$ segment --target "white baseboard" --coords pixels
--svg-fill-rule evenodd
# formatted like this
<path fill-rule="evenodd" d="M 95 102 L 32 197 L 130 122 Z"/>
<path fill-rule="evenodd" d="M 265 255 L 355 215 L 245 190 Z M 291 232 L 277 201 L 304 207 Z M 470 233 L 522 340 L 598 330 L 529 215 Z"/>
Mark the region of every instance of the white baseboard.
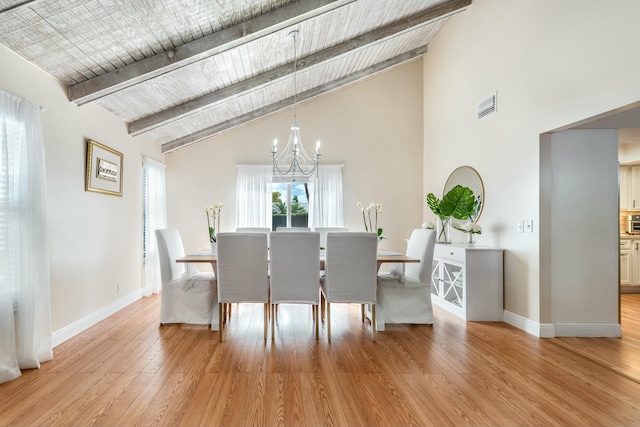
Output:
<path fill-rule="evenodd" d="M 621 337 L 621 328 L 620 324 L 555 324 L 555 337 Z"/>
<path fill-rule="evenodd" d="M 140 290 L 130 294 L 95 312 L 90 314 L 79 320 L 59 330 L 53 332 L 52 337 L 52 345 L 55 347 L 75 336 L 108 317 L 129 305 L 138 300 L 142 297 L 142 288 Z"/>
<path fill-rule="evenodd" d="M 542 323 L 536 322 L 505 310 L 504 313 L 504 321 L 513 326 L 540 338 L 569 337 L 621 337 L 621 326 L 618 324 L 564 324 Z"/>

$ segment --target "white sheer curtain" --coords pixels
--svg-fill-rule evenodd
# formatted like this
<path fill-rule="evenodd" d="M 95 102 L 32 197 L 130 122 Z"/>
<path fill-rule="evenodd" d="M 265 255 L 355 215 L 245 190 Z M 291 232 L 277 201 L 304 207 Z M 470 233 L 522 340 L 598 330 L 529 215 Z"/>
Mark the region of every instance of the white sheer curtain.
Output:
<path fill-rule="evenodd" d="M 0 383 L 12 380 L 21 375 L 20 369 L 39 368 L 41 362 L 53 359 L 50 311 L 50 289 L 49 266 L 46 220 L 46 198 L 44 144 L 40 120 L 39 107 L 0 90 Z"/>
<path fill-rule="evenodd" d="M 272 193 L 271 189 L 272 173 L 272 166 L 256 165 L 237 165 L 237 174 L 236 219 L 236 227 L 272 227 Z"/>
<path fill-rule="evenodd" d="M 161 292 L 161 282 L 160 263 L 156 239 L 155 230 L 167 227 L 166 194 L 165 165 L 152 159 L 145 157 L 143 160 L 143 167 L 145 176 L 144 189 L 144 223 L 145 231 L 144 247 L 145 258 L 143 295 L 147 296 Z"/>
<path fill-rule="evenodd" d="M 342 175 L 342 165 L 319 165 L 317 177 L 310 181 L 309 210 L 309 226 L 313 228 L 320 227 L 344 227 L 344 221 L 343 192 Z"/>

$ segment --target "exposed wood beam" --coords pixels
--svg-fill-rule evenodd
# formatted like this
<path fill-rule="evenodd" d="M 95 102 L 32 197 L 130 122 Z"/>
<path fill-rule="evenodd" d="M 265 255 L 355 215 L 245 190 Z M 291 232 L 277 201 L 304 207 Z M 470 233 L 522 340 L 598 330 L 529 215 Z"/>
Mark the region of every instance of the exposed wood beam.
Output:
<path fill-rule="evenodd" d="M 300 0 L 271 12 L 214 33 L 177 47 L 170 51 L 160 53 L 150 57 L 69 87 L 69 100 L 78 105 L 82 105 L 149 79 L 239 46 L 348 4 L 356 0 Z"/>
<path fill-rule="evenodd" d="M 267 115 L 275 113 L 291 106 L 294 100 L 292 96 L 259 109 L 247 113 L 227 121 L 193 133 L 162 145 L 162 152 L 165 154 L 172 152 L 203 140 Z M 321 86 L 306 91 L 297 95 L 297 103 L 301 102 L 334 90 L 382 71 L 394 66 L 400 65 L 423 55 L 428 51 L 426 45 L 371 66 L 333 81 Z"/>
<path fill-rule="evenodd" d="M 265 85 L 284 78 L 293 73 L 293 62 L 291 62 L 214 92 L 207 94 L 184 103 L 129 123 L 128 130 L 130 134 L 137 135 L 186 117 L 203 111 L 231 96 L 238 96 Z M 395 36 L 416 26 L 423 25 L 448 17 L 452 14 L 460 12 L 470 4 L 472 0 L 454 0 L 427 10 L 349 40 L 343 43 L 318 52 L 298 60 L 298 66 L 299 70 L 320 64 L 335 57 L 363 47 L 391 36 Z"/>
<path fill-rule="evenodd" d="M 43 1 L 44 0 L 29 0 L 25 1 L 19 2 L 18 3 L 8 6 L 4 8 L 0 9 L 0 14 L 2 14 L 10 11 L 14 11 L 25 7 L 32 6 Z"/>

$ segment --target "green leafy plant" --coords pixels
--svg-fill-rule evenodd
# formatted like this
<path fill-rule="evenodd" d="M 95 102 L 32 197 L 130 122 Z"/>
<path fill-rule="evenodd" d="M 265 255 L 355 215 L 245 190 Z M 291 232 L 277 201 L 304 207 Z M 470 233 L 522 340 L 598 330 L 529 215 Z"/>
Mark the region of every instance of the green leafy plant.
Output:
<path fill-rule="evenodd" d="M 432 193 L 429 193 L 426 198 L 427 203 L 434 214 L 443 220 L 448 217 L 452 217 L 459 220 L 469 219 L 474 212 L 476 205 L 476 201 L 473 192 L 470 188 L 457 185 L 443 196 L 442 201 Z"/>

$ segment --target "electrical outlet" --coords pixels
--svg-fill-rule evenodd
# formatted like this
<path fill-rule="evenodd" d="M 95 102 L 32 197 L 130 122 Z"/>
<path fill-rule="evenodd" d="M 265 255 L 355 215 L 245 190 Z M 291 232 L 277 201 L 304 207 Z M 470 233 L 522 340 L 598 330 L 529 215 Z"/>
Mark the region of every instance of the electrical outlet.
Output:
<path fill-rule="evenodd" d="M 117 287 L 117 293 L 120 293 L 121 289 L 121 286 L 118 282 Z"/>
<path fill-rule="evenodd" d="M 533 220 L 526 220 L 525 225 L 525 231 L 529 233 L 532 233 L 533 231 Z"/>
<path fill-rule="evenodd" d="M 523 220 L 519 220 L 517 224 L 517 231 L 521 233 L 525 232 L 524 231 L 524 222 Z"/>

